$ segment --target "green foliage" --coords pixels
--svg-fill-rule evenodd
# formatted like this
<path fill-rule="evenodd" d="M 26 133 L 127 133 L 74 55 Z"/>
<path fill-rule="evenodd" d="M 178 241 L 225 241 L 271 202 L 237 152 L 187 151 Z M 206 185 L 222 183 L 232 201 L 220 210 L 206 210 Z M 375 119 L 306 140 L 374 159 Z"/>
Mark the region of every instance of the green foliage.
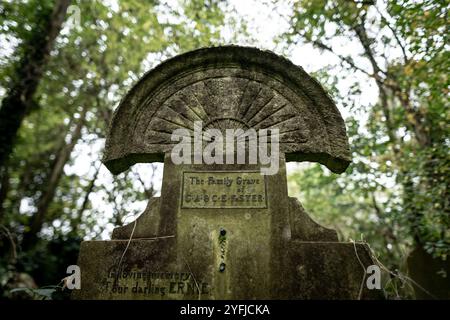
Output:
<path fill-rule="evenodd" d="M 138 214 L 140 210 L 132 204 L 146 201 L 157 190 L 157 186 L 144 186 L 136 181 L 136 173 L 131 171 L 113 178 L 100 166 L 101 148 L 114 107 L 141 75 L 166 58 L 195 48 L 217 44 L 221 41 L 221 31 L 230 12 L 225 1 L 203 0 L 172 2 L 172 6 L 165 2 L 128 0 L 119 2 L 78 0 L 72 2 L 80 11 L 80 24 L 66 23 L 58 37 L 35 96 L 35 105 L 22 123 L 10 162 L 15 165 L 8 166 L 1 188 L 7 192 L 0 202 L 0 225 L 4 225 L 13 234 L 17 255 L 15 259 L 6 258 L 11 246 L 8 240 L 1 238 L 0 247 L 8 249 L 0 251 L 0 288 L 5 288 L 20 273 L 31 274 L 38 286 L 59 282 L 65 275 L 65 266 L 75 263 L 79 242 L 84 238 L 99 239 L 106 228 L 122 224 L 125 216 Z M 46 22 L 40 18 L 53 9 L 54 1 L 7 1 L 0 4 L 0 36 L 14 49 L 14 53 L 0 59 L 0 88 L 7 90 L 17 76 L 14 66 L 22 57 L 23 43 Z M 23 250 L 20 245 L 23 235 L 30 231 L 30 225 L 52 186 L 56 186 L 45 214 L 39 240 L 31 249 Z M 38 289 L 29 293 L 50 297 L 52 289 Z M 104 203 L 103 209 L 92 204 L 94 194 L 96 200 Z M 64 161 L 63 168 L 58 177 L 58 161 Z M 76 127 L 81 124 L 81 134 L 76 136 Z M 84 163 L 85 170 L 80 170 L 80 162 Z M 63 160 L 65 154 L 69 154 L 67 161 Z M 66 21 L 75 21 L 69 16 Z"/>
<path fill-rule="evenodd" d="M 337 56 L 339 65 L 331 65 L 319 75 L 341 107 L 349 109 L 355 117 L 347 118 L 347 128 L 352 147 L 353 163 L 343 176 L 330 175 L 317 165 L 290 176 L 290 184 L 298 190 L 306 208 L 318 219 L 340 231 L 342 237 L 357 239 L 362 235 L 380 255 L 380 259 L 393 268 L 401 268 L 408 253 L 416 245 L 422 246 L 428 253 L 439 259 L 447 259 L 450 252 L 449 165 L 449 120 L 448 86 L 449 54 L 445 46 L 448 41 L 448 4 L 444 1 L 353 1 L 305 0 L 295 2 L 295 8 L 290 19 L 290 30 L 285 35 L 288 47 L 300 43 L 310 43 L 318 49 Z M 372 105 L 358 103 L 363 84 L 355 75 L 375 84 L 379 92 L 379 101 Z M 353 82 L 350 92 L 343 92 L 336 89 L 340 81 Z M 339 70 L 339 80 L 327 74 L 328 70 Z M 357 49 L 345 50 L 345 45 Z M 367 118 L 362 124 L 356 121 Z M 338 48 L 339 41 L 343 46 Z"/>

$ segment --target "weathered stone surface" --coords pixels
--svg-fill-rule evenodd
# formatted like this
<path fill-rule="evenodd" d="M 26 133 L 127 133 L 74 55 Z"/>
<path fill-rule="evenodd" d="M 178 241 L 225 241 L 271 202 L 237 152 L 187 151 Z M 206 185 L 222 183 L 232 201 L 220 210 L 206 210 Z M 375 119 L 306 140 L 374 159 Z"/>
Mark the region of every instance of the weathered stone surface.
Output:
<path fill-rule="evenodd" d="M 133 88 L 122 101 L 114 114 L 106 144 L 104 163 L 114 173 L 120 173 L 136 163 L 141 162 L 163 161 L 163 155 L 174 147 L 170 137 L 173 130 L 181 128 L 193 130 L 194 121 L 203 121 L 208 126 L 216 127 L 218 121 L 230 128 L 253 128 L 258 129 L 276 127 L 280 128 L 281 151 L 286 154 L 287 161 L 313 161 L 322 163 L 335 172 L 342 172 L 347 168 L 351 157 L 344 122 L 336 106 L 317 81 L 312 78 L 300 67 L 273 53 L 252 48 L 232 46 L 195 50 L 168 60 L 146 74 Z"/>
<path fill-rule="evenodd" d="M 290 222 L 291 238 L 296 240 L 307 241 L 322 241 L 337 242 L 338 240 L 337 232 L 335 230 L 326 228 L 318 224 L 310 218 L 297 198 L 289 197 L 289 206 Z"/>
<path fill-rule="evenodd" d="M 199 289 L 192 289 L 196 281 L 204 287 L 200 299 L 352 299 L 357 298 L 364 273 L 355 253 L 354 244 L 337 242 L 336 232 L 319 225 L 309 218 L 297 199 L 287 197 L 286 169 L 282 158 L 279 173 L 273 176 L 256 176 L 265 181 L 265 190 L 257 189 L 252 190 L 265 197 L 263 206 L 240 207 L 224 205 L 220 208 L 207 206 L 197 207 L 182 206 L 184 185 L 189 182 L 182 173 L 198 173 L 198 177 L 224 178 L 224 172 L 229 172 L 228 177 L 235 183 L 237 177 L 249 177 L 247 173 L 256 171 L 257 165 L 175 165 L 166 157 L 161 197 L 152 199 L 151 204 L 137 220 L 133 238 L 119 268 L 118 263 L 130 238 L 134 222 L 114 230 L 114 238 L 122 240 L 83 242 L 79 263 L 82 268 L 82 290 L 73 298 L 108 299 L 197 299 Z M 114 293 L 111 280 L 108 274 L 117 270 L 128 272 L 167 273 L 189 273 L 189 280 L 179 282 L 157 279 L 149 284 L 139 280 L 137 286 L 148 292 L 132 291 L 136 284 L 136 278 L 121 278 Z M 358 255 L 365 266 L 374 264 L 366 250 L 358 243 L 357 248 Z M 223 188 L 210 189 L 208 194 L 229 194 Z M 221 247 L 220 234 L 221 229 L 226 230 L 225 245 Z M 361 298 L 377 297 L 377 293 L 365 291 Z M 158 287 L 166 287 L 164 295 L 150 291 Z M 190 188 L 191 194 L 204 194 L 201 188 Z M 225 262 L 225 271 L 219 272 L 220 262 Z M 156 241 L 139 238 L 164 237 Z M 121 287 L 128 287 L 128 291 L 120 293 Z M 224 259 L 220 257 L 224 247 Z M 109 281 L 109 288 L 104 286 Z"/>
<path fill-rule="evenodd" d="M 123 100 L 115 114 L 106 143 L 105 164 L 115 174 L 138 162 L 164 161 L 163 181 L 160 198 L 152 198 L 144 212 L 132 223 L 114 230 L 111 241 L 89 241 L 82 244 L 79 261 L 82 273 L 82 289 L 73 296 L 78 299 L 306 299 L 358 299 L 365 267 L 374 263 L 364 246 L 339 242 L 335 231 L 319 225 L 309 217 L 297 199 L 288 198 L 285 161 L 318 161 L 336 172 L 343 172 L 351 159 L 343 120 L 334 104 L 320 86 L 300 68 L 272 53 L 250 48 L 221 47 L 194 51 L 169 60 L 145 75 Z M 281 132 L 279 170 L 273 175 L 261 175 L 261 164 L 174 164 L 170 158 L 172 130 L 183 128 L 192 131 L 193 121 L 204 121 L 204 129 L 245 129 L 279 128 Z M 361 298 L 373 298 L 377 293 L 363 291 Z M 167 274 L 173 278 L 150 277 L 161 273 Z M 117 274 L 125 275 L 114 280 Z"/>
<path fill-rule="evenodd" d="M 288 299 L 382 299 L 382 293 L 378 290 L 369 290 L 364 286 L 359 297 L 361 284 L 365 284 L 367 275 L 359 262 L 358 257 L 365 267 L 373 263 L 365 246 L 360 244 L 329 242 L 315 242 L 291 241 L 283 252 L 282 272 L 271 271 L 255 267 L 254 256 L 249 256 L 243 261 L 228 261 L 228 264 L 238 263 L 242 269 L 234 268 L 222 273 L 217 271 L 217 265 L 211 262 L 212 257 L 208 255 L 195 254 L 195 259 L 201 259 L 197 263 L 186 253 L 183 258 L 175 259 L 176 238 L 169 238 L 157 240 L 132 240 L 126 251 L 120 267 L 119 262 L 128 244 L 127 240 L 97 241 L 83 242 L 78 263 L 83 266 L 82 277 L 82 290 L 73 292 L 73 299 L 131 299 L 135 300 L 148 299 Z M 267 251 L 267 247 L 260 250 Z"/>
<path fill-rule="evenodd" d="M 297 198 L 289 197 L 289 219 L 291 238 L 296 240 L 309 241 L 321 241 L 338 242 L 337 232 L 335 230 L 326 228 L 318 224 L 310 218 Z M 145 211 L 133 222 L 121 227 L 117 227 L 113 230 L 112 239 L 123 240 L 129 239 L 133 233 L 132 239 L 152 238 L 157 237 L 160 218 L 159 207 L 160 209 L 160 197 L 153 197 L 149 202 Z"/>
<path fill-rule="evenodd" d="M 368 266 L 374 264 L 367 246 L 359 244 L 336 242 L 313 242 L 291 241 L 288 247 L 289 253 L 285 271 L 292 295 L 285 298 L 294 299 L 327 299 L 331 300 L 342 299 L 384 299 L 383 294 L 381 290 L 368 290 L 366 284 L 367 277 L 366 270 Z"/>
<path fill-rule="evenodd" d="M 127 249 L 128 241 L 123 240 L 101 241 L 88 241 L 82 242 L 78 263 L 81 268 L 81 290 L 73 290 L 72 299 L 93 299 L 97 300 L 110 299 L 163 299 L 164 295 L 155 289 L 166 285 L 165 279 L 155 279 L 147 284 L 147 278 L 151 279 L 151 275 L 169 271 L 176 272 L 173 248 L 176 242 L 174 238 L 156 240 L 132 240 Z M 144 293 L 140 292 L 133 292 L 132 287 L 136 285 L 138 281 L 138 286 L 150 288 Z M 136 273 L 129 276 L 121 277 L 131 272 L 150 274 L 145 280 L 142 275 L 139 279 Z M 125 252 L 124 259 L 120 259 Z M 125 285 L 129 289 L 124 289 Z"/>
<path fill-rule="evenodd" d="M 158 234 L 158 229 L 160 221 L 160 197 L 154 197 L 149 200 L 146 208 L 142 214 L 133 222 L 124 226 L 120 227 L 116 227 L 113 231 L 111 238 L 114 239 L 129 239 L 133 233 L 133 239 L 150 238 L 156 237 Z"/>

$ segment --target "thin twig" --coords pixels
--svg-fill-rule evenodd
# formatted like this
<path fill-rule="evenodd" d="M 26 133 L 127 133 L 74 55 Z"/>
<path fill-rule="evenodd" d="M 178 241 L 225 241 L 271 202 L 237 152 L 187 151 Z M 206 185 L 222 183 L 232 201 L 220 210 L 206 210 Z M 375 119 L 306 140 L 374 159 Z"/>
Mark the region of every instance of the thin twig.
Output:
<path fill-rule="evenodd" d="M 201 300 L 201 293 L 200 288 L 194 274 L 193 273 L 190 267 L 190 266 L 187 261 L 181 253 L 181 256 L 188 268 L 190 273 L 191 274 L 197 288 L 198 292 L 198 300 Z"/>
<path fill-rule="evenodd" d="M 363 269 L 363 277 L 362 282 L 361 282 L 359 291 L 358 296 L 358 300 L 361 300 L 364 283 L 364 281 L 366 277 L 366 269 L 364 265 L 360 259 L 358 254 L 357 252 L 356 243 L 355 241 L 351 239 L 350 241 L 353 243 L 354 247 L 355 254 L 360 264 Z"/>
<path fill-rule="evenodd" d="M 407 283 L 408 285 L 408 281 L 412 283 L 424 292 L 434 299 L 438 298 L 424 288 L 414 280 L 411 278 L 399 272 L 395 273 L 390 270 L 380 262 L 378 258 L 374 255 L 368 243 L 365 243 L 367 246 L 369 250 L 369 254 L 370 254 L 372 259 L 374 259 L 377 264 L 385 271 L 391 275 L 395 277 L 400 279 L 403 283 Z"/>

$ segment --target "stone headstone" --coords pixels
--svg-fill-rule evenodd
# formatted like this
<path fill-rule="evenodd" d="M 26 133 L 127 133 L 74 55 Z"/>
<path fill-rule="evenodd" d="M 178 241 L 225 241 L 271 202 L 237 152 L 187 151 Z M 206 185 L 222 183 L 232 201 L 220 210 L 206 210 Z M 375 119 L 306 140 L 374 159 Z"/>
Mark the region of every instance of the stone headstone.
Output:
<path fill-rule="evenodd" d="M 121 173 L 134 164 L 145 162 L 164 162 L 164 169 L 161 196 L 150 199 L 146 210 L 133 223 L 115 228 L 110 241 L 85 241 L 81 245 L 78 265 L 81 269 L 81 290 L 73 292 L 75 299 L 350 299 L 375 297 L 374 293 L 364 289 L 360 295 L 361 285 L 366 276 L 365 268 L 373 262 L 365 245 L 339 242 L 335 231 L 319 225 L 309 217 L 297 199 L 288 197 L 285 161 L 311 161 L 321 163 L 337 174 L 345 171 L 351 160 L 344 122 L 336 106 L 320 85 L 301 68 L 270 52 L 247 47 L 227 46 L 195 50 L 168 60 L 146 74 L 126 95 L 115 112 L 106 143 L 104 163 L 113 174 Z M 278 171 L 270 175 L 261 174 L 262 163 L 212 163 L 174 164 L 171 153 L 176 143 L 172 138 L 173 131 L 181 128 L 193 133 L 197 122 L 203 123 L 202 130 L 216 129 L 223 133 L 226 129 L 279 129 Z"/>

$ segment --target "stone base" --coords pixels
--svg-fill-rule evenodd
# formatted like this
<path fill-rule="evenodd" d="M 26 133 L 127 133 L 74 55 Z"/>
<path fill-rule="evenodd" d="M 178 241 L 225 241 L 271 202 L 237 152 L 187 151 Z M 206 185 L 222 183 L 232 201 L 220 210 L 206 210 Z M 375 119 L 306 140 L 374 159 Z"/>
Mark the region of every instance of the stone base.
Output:
<path fill-rule="evenodd" d="M 81 246 L 78 264 L 81 269 L 81 289 L 73 292 L 72 299 L 147 299 L 151 300 L 192 299 L 358 299 L 362 280 L 364 287 L 361 299 L 377 299 L 383 296 L 381 290 L 368 290 L 365 285 L 365 271 L 361 264 L 366 268 L 373 263 L 366 246 L 359 244 L 332 242 L 309 242 L 290 240 L 286 248 L 286 253 L 282 259 L 279 270 L 271 269 L 270 274 L 257 272 L 266 268 L 252 267 L 257 271 L 249 274 L 247 266 L 242 268 L 240 274 L 230 274 L 237 268 L 229 268 L 221 272 L 213 261 L 205 260 L 201 263 L 207 264 L 209 272 L 198 275 L 192 267 L 195 263 L 192 258 L 175 252 L 176 242 L 175 237 L 155 240 L 133 240 L 128 244 L 128 240 L 94 241 L 84 241 Z M 248 263 L 252 264 L 252 257 L 248 256 Z"/>
<path fill-rule="evenodd" d="M 288 268 L 287 273 L 291 275 L 291 296 L 284 298 L 297 299 L 324 299 L 328 300 L 343 299 L 383 299 L 384 297 L 382 290 L 368 290 L 366 284 L 367 276 L 366 271 L 368 266 L 374 264 L 366 245 L 340 242 L 311 242 L 291 241 L 289 248 L 289 260 L 287 264 Z M 359 293 L 361 285 L 363 285 L 363 289 L 359 298 Z"/>

